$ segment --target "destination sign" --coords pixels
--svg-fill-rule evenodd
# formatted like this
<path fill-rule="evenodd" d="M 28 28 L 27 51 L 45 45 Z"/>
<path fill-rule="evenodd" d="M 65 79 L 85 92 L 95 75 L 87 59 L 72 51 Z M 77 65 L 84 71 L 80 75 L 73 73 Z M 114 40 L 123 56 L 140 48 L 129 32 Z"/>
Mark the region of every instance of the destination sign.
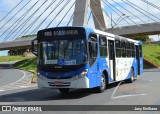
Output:
<path fill-rule="evenodd" d="M 63 36 L 74 35 L 78 35 L 79 34 L 78 30 L 58 30 L 56 31 L 48 31 L 44 32 L 44 36 L 50 37 L 53 36 Z"/>
<path fill-rule="evenodd" d="M 86 36 L 85 29 L 82 27 L 83 28 L 79 27 L 58 27 L 56 28 L 52 28 L 41 30 L 38 32 L 38 38 L 37 36 L 38 41 L 43 41 L 57 39 L 68 39 L 66 38 L 71 39 L 79 39 L 83 38 L 82 39 L 86 38 Z"/>

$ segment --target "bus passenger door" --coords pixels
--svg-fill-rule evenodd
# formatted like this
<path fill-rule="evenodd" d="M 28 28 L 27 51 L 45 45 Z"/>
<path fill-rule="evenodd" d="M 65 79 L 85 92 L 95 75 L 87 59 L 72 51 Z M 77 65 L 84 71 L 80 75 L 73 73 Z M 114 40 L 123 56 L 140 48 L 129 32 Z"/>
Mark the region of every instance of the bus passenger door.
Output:
<path fill-rule="evenodd" d="M 109 54 L 109 63 L 110 75 L 113 81 L 116 81 L 115 70 L 115 50 L 114 41 L 110 40 L 108 40 L 108 44 Z"/>
<path fill-rule="evenodd" d="M 143 62 L 142 51 L 142 47 L 137 45 L 136 46 L 136 55 L 137 65 L 137 69 L 138 75 L 141 75 L 143 72 Z"/>
<path fill-rule="evenodd" d="M 140 57 L 139 46 L 136 45 L 136 55 L 137 67 L 137 72 L 138 74 L 136 75 L 140 75 Z"/>

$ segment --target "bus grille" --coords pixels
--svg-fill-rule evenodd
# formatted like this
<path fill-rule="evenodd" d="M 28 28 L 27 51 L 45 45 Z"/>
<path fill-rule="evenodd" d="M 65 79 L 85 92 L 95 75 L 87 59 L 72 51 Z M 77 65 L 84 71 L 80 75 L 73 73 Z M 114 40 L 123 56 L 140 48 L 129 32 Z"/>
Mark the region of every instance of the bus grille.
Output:
<path fill-rule="evenodd" d="M 61 86 L 59 87 L 66 86 L 70 86 L 71 82 L 48 82 L 49 86 Z"/>

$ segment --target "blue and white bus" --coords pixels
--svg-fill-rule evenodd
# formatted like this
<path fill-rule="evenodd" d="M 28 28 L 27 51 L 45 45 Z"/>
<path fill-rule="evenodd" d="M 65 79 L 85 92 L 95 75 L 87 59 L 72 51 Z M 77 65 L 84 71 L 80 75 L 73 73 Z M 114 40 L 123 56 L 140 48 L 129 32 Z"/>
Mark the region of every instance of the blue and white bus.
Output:
<path fill-rule="evenodd" d="M 37 69 L 38 73 L 38 88 L 52 88 L 59 89 L 61 93 L 67 93 L 72 88 L 96 88 L 98 92 L 103 92 L 106 88 L 107 84 L 124 80 L 129 80 L 127 81 L 133 82 L 135 78 L 143 73 L 143 65 L 142 46 L 141 42 L 119 36 L 101 31 L 83 27 L 55 27 L 57 28 L 52 28 L 41 30 L 38 33 L 36 39 L 32 41 L 32 52 L 37 55 L 38 61 Z M 37 39 L 37 52 L 34 52 L 34 43 Z"/>

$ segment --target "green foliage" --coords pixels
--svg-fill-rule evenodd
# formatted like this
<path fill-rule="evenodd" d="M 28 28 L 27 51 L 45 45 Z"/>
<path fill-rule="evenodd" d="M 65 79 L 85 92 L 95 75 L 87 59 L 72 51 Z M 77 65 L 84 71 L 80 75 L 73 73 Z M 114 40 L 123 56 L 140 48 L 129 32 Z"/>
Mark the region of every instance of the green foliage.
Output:
<path fill-rule="evenodd" d="M 160 45 L 156 44 L 145 44 L 144 43 L 143 48 L 144 57 L 147 59 L 160 66 Z"/>
<path fill-rule="evenodd" d="M 34 74 L 33 78 L 37 78 L 37 71 L 36 73 L 37 67 L 37 59 L 35 56 L 34 58 L 26 59 L 18 62 L 13 65 L 16 69 L 17 68 L 27 71 L 31 71 L 35 73 Z"/>
<path fill-rule="evenodd" d="M 17 56 L 0 56 L 0 62 L 4 62 L 17 61 L 22 60 L 28 58 L 32 58 L 30 57 Z"/>
<path fill-rule="evenodd" d="M 33 57 L 35 58 L 26 59 L 18 62 L 13 65 L 14 67 L 22 69 L 28 71 L 33 70 L 31 71 L 36 71 L 37 63 L 37 58 Z"/>
<path fill-rule="evenodd" d="M 136 37 L 130 39 L 132 39 L 140 41 L 145 42 L 149 39 L 149 36 L 138 36 Z"/>
<path fill-rule="evenodd" d="M 16 39 L 17 40 L 26 39 L 32 37 L 36 37 L 37 35 L 38 34 L 34 34 L 32 35 L 26 35 Z"/>
<path fill-rule="evenodd" d="M 35 34 L 33 35 L 28 35 L 22 36 L 22 38 L 33 37 L 38 35 Z"/>

